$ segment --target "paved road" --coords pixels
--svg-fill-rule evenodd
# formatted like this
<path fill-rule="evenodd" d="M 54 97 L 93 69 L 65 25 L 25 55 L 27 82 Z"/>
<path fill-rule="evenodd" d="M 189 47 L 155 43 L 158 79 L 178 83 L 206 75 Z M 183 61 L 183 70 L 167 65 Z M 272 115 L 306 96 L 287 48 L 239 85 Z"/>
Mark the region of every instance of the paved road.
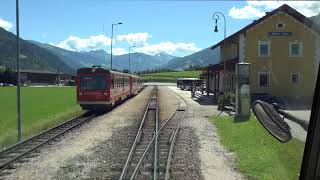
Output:
<path fill-rule="evenodd" d="M 285 119 L 286 123 L 287 122 L 291 129 L 292 136 L 304 142 L 306 141 L 307 132 L 299 125 L 289 120 Z M 287 112 L 299 118 L 304 120 L 309 121 L 311 112 L 311 110 L 288 110 Z"/>

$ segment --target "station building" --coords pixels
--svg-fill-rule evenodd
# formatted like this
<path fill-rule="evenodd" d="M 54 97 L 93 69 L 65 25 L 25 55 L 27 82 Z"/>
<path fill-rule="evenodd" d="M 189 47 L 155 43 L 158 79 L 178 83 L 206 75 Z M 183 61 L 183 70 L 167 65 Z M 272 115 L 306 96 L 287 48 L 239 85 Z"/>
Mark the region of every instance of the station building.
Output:
<path fill-rule="evenodd" d="M 75 76 L 70 75 L 70 74 L 54 72 L 42 70 L 38 70 L 22 69 L 21 71 L 20 69 L 21 83 L 25 84 L 40 85 L 49 85 L 58 84 L 60 78 L 60 83 L 65 82 L 69 80 L 75 80 Z"/>
<path fill-rule="evenodd" d="M 315 85 L 320 58 L 320 37 L 319 39 L 320 29 L 311 20 L 289 6 L 285 4 L 270 12 L 266 13 L 266 15 L 255 21 L 210 48 L 214 50 L 220 48 L 220 58 L 219 63 L 210 65 L 203 70 L 201 77 L 206 81 L 207 85 L 208 91 L 217 94 L 224 92 L 224 87 L 228 90 L 235 91 L 236 85 L 236 81 L 235 70 L 236 64 L 241 62 L 250 63 L 250 86 L 251 96 L 267 95 L 287 99 L 296 99 L 305 100 L 309 103 L 312 99 Z M 225 81 L 225 86 L 222 85 Z"/>

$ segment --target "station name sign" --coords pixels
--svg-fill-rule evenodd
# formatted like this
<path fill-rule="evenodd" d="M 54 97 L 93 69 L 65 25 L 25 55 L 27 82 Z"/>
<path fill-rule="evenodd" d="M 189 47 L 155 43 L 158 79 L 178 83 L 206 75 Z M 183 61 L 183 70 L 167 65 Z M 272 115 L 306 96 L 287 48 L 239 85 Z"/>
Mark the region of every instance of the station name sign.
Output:
<path fill-rule="evenodd" d="M 292 32 L 268 32 L 268 36 L 292 36 Z"/>

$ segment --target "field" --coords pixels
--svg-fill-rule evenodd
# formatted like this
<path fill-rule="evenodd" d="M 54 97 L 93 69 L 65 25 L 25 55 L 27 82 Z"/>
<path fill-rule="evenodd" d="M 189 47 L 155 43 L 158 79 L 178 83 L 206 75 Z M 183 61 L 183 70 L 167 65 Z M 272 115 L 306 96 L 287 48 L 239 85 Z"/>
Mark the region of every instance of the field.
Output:
<path fill-rule="evenodd" d="M 218 118 L 212 117 L 211 120 L 217 128 L 221 142 L 225 147 L 236 155 L 235 164 L 238 170 L 251 179 L 299 179 L 300 167 L 303 155 L 304 145 L 301 141 L 294 139 L 284 144 L 279 142 L 270 135 L 267 132 L 253 116 L 247 121 L 241 121 L 243 122 L 236 121 L 231 117 L 222 117 Z"/>
<path fill-rule="evenodd" d="M 151 82 L 176 82 L 176 79 L 179 78 L 185 77 L 192 78 L 198 78 L 202 71 L 179 71 L 177 72 L 164 72 L 149 74 L 145 74 L 142 76 L 144 79 L 144 81 Z"/>
<path fill-rule="evenodd" d="M 80 114 L 82 111 L 80 107 L 76 103 L 76 99 L 75 94 L 77 90 L 73 87 L 67 87 L 63 88 L 57 87 L 21 87 L 21 102 L 22 124 L 22 130 L 24 139 L 69 119 Z M 0 149 L 13 143 L 17 142 L 17 110 L 16 106 L 17 102 L 16 95 L 16 87 L 0 87 L 0 125 Z"/>

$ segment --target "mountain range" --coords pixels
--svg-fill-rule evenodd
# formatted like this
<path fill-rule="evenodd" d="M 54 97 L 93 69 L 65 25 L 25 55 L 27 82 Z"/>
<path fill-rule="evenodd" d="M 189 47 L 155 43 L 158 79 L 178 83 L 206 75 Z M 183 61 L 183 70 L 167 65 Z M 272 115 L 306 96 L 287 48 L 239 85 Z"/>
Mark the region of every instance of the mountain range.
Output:
<path fill-rule="evenodd" d="M 111 63 L 111 58 L 110 54 L 105 51 L 101 49 L 100 50 L 82 51 L 79 52 L 66 50 L 52 45 L 40 43 L 35 41 L 29 41 L 34 44 L 39 45 L 38 46 L 48 50 L 59 57 L 63 61 L 73 69 L 77 69 L 81 67 L 86 67 L 94 65 L 99 65 L 109 68 Z M 130 56 L 130 71 L 138 71 L 157 68 L 168 62 L 171 58 L 172 59 L 176 57 L 164 53 L 160 53 L 153 56 L 142 53 L 131 53 Z M 113 56 L 113 68 L 120 70 L 129 69 L 129 57 L 128 53 L 123 55 L 119 55 Z"/>
<path fill-rule="evenodd" d="M 103 50 L 80 51 L 80 52 L 67 50 L 48 44 L 41 43 L 36 41 L 20 39 L 21 45 L 21 69 L 45 70 L 55 72 L 59 71 L 74 74 L 79 67 L 86 67 L 94 65 L 101 65 L 108 68 L 110 67 L 110 54 Z M 130 54 L 131 66 L 130 71 L 138 71 L 156 69 L 163 69 L 182 70 L 194 65 L 205 66 L 211 63 L 215 64 L 219 62 L 220 58 L 220 50 L 218 49 L 214 51 L 208 48 L 183 57 L 177 57 L 163 53 L 151 55 L 136 52 Z M 15 68 L 16 66 L 16 36 L 12 33 L 0 28 L 0 66 Z M 128 53 L 123 55 L 119 55 L 113 56 L 113 68 L 120 70 L 129 69 L 129 57 Z M 320 14 L 310 18 L 315 24 L 315 26 L 320 26 Z"/>
<path fill-rule="evenodd" d="M 93 65 L 100 65 L 109 68 L 111 59 L 110 54 L 103 50 L 79 51 L 81 52 L 71 51 L 48 44 L 30 40 L 25 40 L 20 38 L 20 48 L 21 46 L 20 55 L 21 69 L 40 70 L 44 70 L 54 72 L 58 71 L 73 74 L 75 74 L 77 69 L 83 67 L 90 67 Z M 162 53 L 151 55 L 136 52 L 130 54 L 131 67 L 130 70 L 135 71 L 149 70 L 157 68 L 164 65 L 170 60 L 177 57 Z M 0 66 L 9 67 L 15 69 L 16 67 L 16 36 L 12 33 L 0 28 Z M 120 70 L 129 69 L 129 57 L 128 53 L 123 55 L 119 55 L 113 56 L 113 68 Z"/>
<path fill-rule="evenodd" d="M 207 48 L 187 56 L 181 57 L 177 57 L 172 59 L 162 66 L 160 68 L 176 70 L 182 70 L 188 68 L 189 66 L 193 66 L 198 65 L 203 67 L 206 66 L 211 63 L 212 64 L 217 64 L 220 59 L 220 50 L 218 49 L 212 50 L 209 48 Z"/>
<path fill-rule="evenodd" d="M 73 74 L 75 73 L 75 70 L 69 66 L 56 55 L 48 50 L 40 47 L 34 44 L 24 40 L 20 38 L 20 59 L 21 69 L 27 69 L 46 70 L 54 72 L 60 71 L 63 72 L 67 72 Z M 0 66 L 3 66 L 12 68 L 16 68 L 16 53 L 17 47 L 16 40 L 16 36 L 12 33 L 0 28 Z"/>

